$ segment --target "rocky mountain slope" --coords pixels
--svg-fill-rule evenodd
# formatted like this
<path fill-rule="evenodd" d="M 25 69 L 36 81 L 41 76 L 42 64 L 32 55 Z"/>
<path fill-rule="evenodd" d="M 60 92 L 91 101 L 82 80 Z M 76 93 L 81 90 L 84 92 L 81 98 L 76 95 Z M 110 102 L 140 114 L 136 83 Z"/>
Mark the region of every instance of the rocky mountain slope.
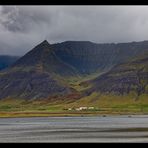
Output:
<path fill-rule="evenodd" d="M 102 75 L 101 76 L 87 82 L 85 82 L 85 85 L 92 85 L 92 87 L 87 91 L 90 93 L 96 92 L 107 93 L 113 93 L 119 95 L 130 94 L 128 93 L 133 92 L 137 94 L 137 96 L 140 96 L 142 94 L 148 94 L 148 52 L 147 52 L 143 55 L 141 55 L 136 58 L 130 60 L 124 63 L 117 65 L 114 67 L 108 72 Z"/>
<path fill-rule="evenodd" d="M 48 98 L 49 96 L 68 95 L 68 94 L 73 92 L 73 89 L 70 88 L 64 84 L 60 83 L 55 77 L 54 79 L 54 74 L 59 73 L 57 74 L 65 75 L 70 72 L 72 72 L 69 74 L 73 74 L 74 70 L 69 66 L 58 59 L 47 41 L 44 41 L 29 52 L 24 56 L 14 63 L 11 67 L 7 69 L 2 71 L 0 74 L 0 98 L 10 98 L 8 97 L 17 98 L 33 99 L 44 98 Z"/>
<path fill-rule="evenodd" d="M 140 54 L 145 53 L 148 49 L 148 41 L 139 42 L 123 43 L 113 44 L 115 43 L 107 44 L 98 44 L 86 41 L 67 41 L 62 43 L 54 44 L 51 46 L 55 49 L 55 53 L 58 57 L 58 58 L 72 66 L 81 74 L 89 74 L 97 72 L 107 71 L 117 64 L 119 64 L 125 61 L 129 58 L 131 58 Z"/>

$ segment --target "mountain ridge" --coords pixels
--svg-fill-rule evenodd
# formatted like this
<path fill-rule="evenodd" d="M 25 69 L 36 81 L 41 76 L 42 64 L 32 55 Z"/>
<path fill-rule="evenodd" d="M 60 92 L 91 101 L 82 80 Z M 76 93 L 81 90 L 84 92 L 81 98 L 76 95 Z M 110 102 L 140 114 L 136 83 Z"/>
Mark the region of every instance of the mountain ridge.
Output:
<path fill-rule="evenodd" d="M 56 55 L 63 61 L 70 64 L 78 70 L 80 74 L 87 74 L 94 73 L 98 71 L 106 71 L 109 67 L 109 69 L 120 62 L 124 62 L 125 61 L 129 58 L 133 57 L 139 54 L 148 50 L 148 41 L 138 42 L 125 43 L 113 44 L 114 43 L 108 44 L 93 44 L 92 42 L 68 41 L 69 42 L 64 42 L 56 44 L 53 44 L 51 45 L 55 50 Z M 79 64 L 80 62 L 81 64 L 81 65 Z"/>
<path fill-rule="evenodd" d="M 75 93 L 77 94 L 81 92 L 79 92 L 72 87 L 66 80 L 70 80 L 71 81 L 77 78 L 81 79 L 83 77 L 91 75 L 96 73 L 100 76 L 94 80 L 90 81 L 93 83 L 95 81 L 94 87 L 89 90 L 91 94 L 94 91 L 100 91 L 104 89 L 102 92 L 106 92 L 112 86 L 116 85 L 116 76 L 114 80 L 112 77 L 106 77 L 109 72 L 109 74 L 114 70 L 117 65 L 123 64 L 127 61 L 137 56 L 137 55 L 146 53 L 148 50 L 148 41 L 139 42 L 123 43 L 113 44 L 115 43 L 103 44 L 95 44 L 91 42 L 87 41 L 70 41 L 54 44 L 49 44 L 47 40 L 45 40 L 36 46 L 10 66 L 9 68 L 1 72 L 0 73 L 0 98 L 14 97 L 15 98 L 37 99 L 44 98 L 50 98 L 54 96 L 61 96 L 61 100 L 65 96 Z M 117 89 L 120 95 L 122 91 L 121 92 Z M 100 84 L 96 83 L 99 81 Z M 146 79 L 148 77 L 143 77 Z"/>
<path fill-rule="evenodd" d="M 50 96 L 67 95 L 73 92 L 74 90 L 68 86 L 62 83 L 55 77 L 54 78 L 53 72 L 55 75 L 58 70 L 61 74 L 66 74 L 70 68 L 66 65 L 60 61 L 58 59 L 47 41 L 45 41 L 38 45 L 14 63 L 11 67 L 4 71 L 0 73 L 0 98 L 5 98 L 9 97 L 18 98 L 16 97 L 30 99 L 47 98 Z M 62 71 L 63 66 L 64 67 L 68 70 L 66 71 Z"/>

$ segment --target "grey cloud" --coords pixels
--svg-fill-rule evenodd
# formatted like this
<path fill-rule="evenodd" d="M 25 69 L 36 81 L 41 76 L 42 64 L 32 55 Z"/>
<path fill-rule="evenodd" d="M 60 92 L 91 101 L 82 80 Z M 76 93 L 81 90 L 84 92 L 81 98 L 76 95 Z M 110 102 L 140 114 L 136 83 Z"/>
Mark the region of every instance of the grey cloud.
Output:
<path fill-rule="evenodd" d="M 2 8 L 1 15 L 2 15 L 6 18 L 2 21 L 2 24 L 4 27 L 10 31 L 14 32 L 18 31 L 19 32 L 26 32 L 31 30 L 35 28 L 34 27 L 41 25 L 45 23 L 49 23 L 52 22 L 51 19 L 50 15 L 48 13 L 44 13 L 44 11 L 41 12 L 40 9 L 35 8 L 25 7 L 19 6 L 21 7 L 12 6 L 14 7 L 12 7 L 7 6 Z"/>
<path fill-rule="evenodd" d="M 28 51 L 34 46 L 42 41 L 42 40 L 47 39 L 51 43 L 60 42 L 68 40 L 87 40 L 99 43 L 116 42 L 126 42 L 135 41 L 148 40 L 148 34 L 147 30 L 148 22 L 148 6 L 0 6 L 0 54 L 24 55 Z"/>

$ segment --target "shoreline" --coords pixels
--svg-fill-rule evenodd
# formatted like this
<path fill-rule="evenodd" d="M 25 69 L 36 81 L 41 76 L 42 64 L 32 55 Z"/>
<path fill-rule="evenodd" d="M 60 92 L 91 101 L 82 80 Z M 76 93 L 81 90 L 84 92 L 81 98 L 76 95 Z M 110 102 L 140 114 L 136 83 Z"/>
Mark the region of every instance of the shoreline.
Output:
<path fill-rule="evenodd" d="M 42 117 L 101 117 L 118 116 L 126 116 L 131 117 L 136 116 L 140 116 L 144 115 L 144 116 L 148 115 L 148 113 L 143 113 L 139 112 L 135 113 L 131 112 L 130 114 L 130 112 L 126 113 L 128 112 L 119 112 L 121 113 L 116 112 L 108 113 L 103 112 L 97 113 L 99 112 L 95 113 L 89 112 L 90 113 L 86 112 L 72 113 L 68 112 L 70 113 L 60 112 L 0 112 L 0 118 L 25 118 Z"/>

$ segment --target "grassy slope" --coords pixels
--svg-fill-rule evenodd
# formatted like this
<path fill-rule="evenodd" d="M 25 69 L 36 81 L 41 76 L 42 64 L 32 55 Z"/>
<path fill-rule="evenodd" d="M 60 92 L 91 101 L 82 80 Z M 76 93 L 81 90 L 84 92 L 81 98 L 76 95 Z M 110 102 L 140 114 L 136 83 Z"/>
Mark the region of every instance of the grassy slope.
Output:
<path fill-rule="evenodd" d="M 91 115 L 112 114 L 147 114 L 148 112 L 148 95 L 146 94 L 140 96 L 138 100 L 136 99 L 135 101 L 135 94 L 130 94 L 126 96 L 122 96 L 108 95 L 101 95 L 97 93 L 94 93 L 89 96 L 82 98 L 74 102 L 66 101 L 60 101 L 50 102 L 46 100 L 42 101 L 30 101 L 14 99 L 5 100 L 1 100 L 0 103 L 0 117 L 17 117 L 22 116 L 20 117 L 28 116 L 26 117 L 33 116 L 74 116 Z M 74 111 L 76 110 L 69 111 L 66 109 L 70 108 L 76 108 L 81 106 L 85 106 L 89 107 L 92 106 L 96 108 L 92 110 L 80 111 Z"/>
<path fill-rule="evenodd" d="M 96 92 L 94 92 L 89 96 L 83 97 L 80 99 L 72 102 L 70 97 L 68 100 L 60 100 L 62 101 L 56 100 L 51 102 L 51 101 L 46 100 L 42 101 L 38 100 L 35 101 L 18 99 L 8 99 L 0 100 L 0 117 L 19 117 L 44 116 L 82 116 L 87 115 L 91 116 L 105 114 L 147 114 L 148 112 L 148 95 L 146 94 L 140 95 L 138 99 L 137 100 L 137 95 L 133 93 L 127 94 L 129 95 L 118 96 L 113 94 L 103 95 L 100 94 Z M 82 91 L 86 89 L 91 86 L 78 85 L 83 81 L 87 81 L 86 80 L 92 79 L 92 77 L 96 77 L 95 73 L 93 76 L 90 76 L 78 79 L 70 79 L 68 83 L 69 83 L 69 85 L 76 89 L 80 91 Z M 66 110 L 69 108 L 73 108 L 82 107 L 80 106 L 86 106 L 88 107 L 92 106 L 96 108 L 92 110 L 80 111 L 76 111 L 74 110 L 70 111 Z"/>
<path fill-rule="evenodd" d="M 69 106 L 74 106 L 72 107 L 81 106 L 93 106 L 97 108 L 101 111 L 102 110 L 111 111 L 111 112 L 115 111 L 132 112 L 148 112 L 148 95 L 146 94 L 141 95 L 137 101 L 136 96 L 136 95 L 131 93 L 131 94 L 124 96 L 117 96 L 112 94 L 108 95 L 102 95 L 95 93 L 91 94 L 91 95 L 81 99 L 73 103 L 69 104 Z"/>
<path fill-rule="evenodd" d="M 147 114 L 148 112 L 148 95 L 146 94 L 140 95 L 138 99 L 137 100 L 137 95 L 133 93 L 131 93 L 127 95 L 119 96 L 112 94 L 106 95 L 102 95 L 96 92 L 95 92 L 88 96 L 87 96 L 75 101 L 71 101 L 71 98 L 67 100 L 62 101 L 64 100 L 58 101 L 60 100 L 52 101 L 53 102 L 46 100 L 39 101 L 41 100 L 36 101 L 17 99 L 8 99 L 0 100 L 0 117 L 19 117 L 44 116 L 80 116 L 85 115 L 89 116 L 105 114 Z M 94 76 L 77 79 L 73 79 L 69 80 L 69 85 L 70 85 L 74 88 L 80 91 L 82 91 L 86 89 L 91 86 L 84 86 L 79 85 L 81 82 L 87 80 L 92 79 L 92 77 L 96 77 L 95 73 Z M 89 107 L 92 106 L 96 108 L 94 110 L 78 111 L 73 110 L 71 111 L 66 110 L 69 108 L 73 108 L 82 107 L 80 106 L 85 106 Z"/>

